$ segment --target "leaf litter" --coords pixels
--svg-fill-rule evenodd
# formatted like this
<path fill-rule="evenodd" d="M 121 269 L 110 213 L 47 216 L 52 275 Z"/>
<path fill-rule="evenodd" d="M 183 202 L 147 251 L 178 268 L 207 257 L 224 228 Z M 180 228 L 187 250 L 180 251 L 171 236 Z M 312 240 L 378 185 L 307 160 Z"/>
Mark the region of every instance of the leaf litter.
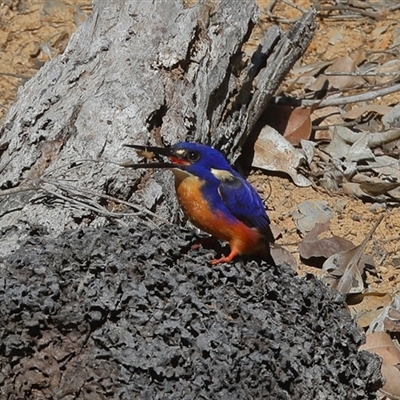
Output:
<path fill-rule="evenodd" d="M 322 267 L 323 273 L 321 276 L 322 281 L 332 288 L 335 289 L 344 294 L 355 293 L 361 293 L 364 289 L 364 281 L 362 277 L 364 271 L 365 265 L 362 261 L 364 251 L 368 242 L 371 238 L 379 224 L 381 223 L 384 217 L 382 214 L 367 236 L 360 245 L 348 250 L 337 253 L 329 257 L 324 263 Z"/>
<path fill-rule="evenodd" d="M 268 177 L 269 213 L 274 223 L 281 227 L 282 239 L 299 259 L 298 272 L 331 275 L 331 284 L 345 293 L 358 292 L 347 295 L 349 307 L 362 329 L 366 330 L 381 317 L 383 330 L 398 328 L 400 321 L 396 310 L 390 307 L 392 319 L 387 318 L 389 303 L 400 286 L 400 279 L 395 262 L 399 250 L 400 224 L 399 208 L 400 190 L 400 84 L 400 53 L 399 6 L 392 2 L 354 2 L 350 5 L 333 1 L 318 2 L 321 27 L 301 63 L 293 68 L 276 97 L 272 99 L 270 123 L 282 137 L 276 141 L 283 147 L 286 141 L 292 145 L 291 155 L 279 164 L 269 161 L 280 157 L 280 150 L 269 148 L 268 160 L 254 164 L 258 168 L 285 174 L 291 182 L 282 182 L 282 177 Z M 266 5 L 269 18 L 283 25 L 287 24 L 311 4 L 305 0 L 294 2 L 277 0 Z M 310 228 L 299 227 L 299 221 L 307 219 L 298 211 L 302 202 L 320 202 L 323 198 L 334 212 L 334 216 L 321 224 L 317 224 L 320 215 L 315 213 L 315 226 Z M 384 394 L 399 399 L 397 367 L 385 363 L 382 369 L 387 381 Z M 310 186 L 299 185 L 301 174 L 310 182 Z M 255 156 L 263 159 L 265 155 L 256 148 Z M 325 271 L 315 268 L 317 258 L 319 269 L 325 260 Z M 368 254 L 374 255 L 374 261 L 365 259 Z M 263 140 L 268 141 L 265 130 Z M 377 226 L 385 214 L 384 222 Z M 308 131 L 308 118 L 311 126 Z"/>

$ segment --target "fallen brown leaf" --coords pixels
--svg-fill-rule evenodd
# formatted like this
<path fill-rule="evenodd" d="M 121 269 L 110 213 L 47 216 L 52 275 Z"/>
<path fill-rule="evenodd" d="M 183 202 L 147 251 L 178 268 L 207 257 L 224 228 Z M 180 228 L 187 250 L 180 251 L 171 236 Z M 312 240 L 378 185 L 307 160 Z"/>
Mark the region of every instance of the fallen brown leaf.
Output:
<path fill-rule="evenodd" d="M 278 171 L 286 173 L 291 177 L 294 183 L 298 186 L 310 186 L 311 182 L 305 177 L 297 172 L 297 169 L 304 159 L 304 157 L 301 150 L 296 149 L 280 134 L 273 128 L 269 126 L 265 126 L 261 131 L 258 138 L 255 143 L 254 148 L 254 156 L 252 165 L 255 167 L 271 171 Z"/>
<path fill-rule="evenodd" d="M 381 195 L 386 194 L 390 191 L 399 187 L 400 187 L 400 183 L 398 182 L 383 182 L 385 181 L 377 182 L 372 182 L 366 181 L 360 183 L 360 188 L 367 194 L 371 196 L 377 196 Z"/>
<path fill-rule="evenodd" d="M 392 296 L 388 293 L 370 292 L 365 293 L 354 295 L 359 296 L 359 300 L 355 303 L 349 306 L 350 312 L 357 324 L 361 328 L 368 328 L 375 319 L 383 311 L 385 307 L 389 306 L 392 300 Z M 348 300 L 347 302 L 348 306 L 349 304 Z"/>
<path fill-rule="evenodd" d="M 292 254 L 287 250 L 281 246 L 277 244 L 273 244 L 275 245 L 271 245 L 270 252 L 271 252 L 271 256 L 274 261 L 276 265 L 280 265 L 284 264 L 284 263 L 288 265 L 295 271 L 297 270 L 297 264 L 296 260 Z"/>
<path fill-rule="evenodd" d="M 298 230 L 304 234 L 305 234 L 315 229 L 316 225 L 322 225 L 315 231 L 315 235 L 318 235 L 328 228 L 324 224 L 328 222 L 333 218 L 334 214 L 333 210 L 331 209 L 326 201 L 311 201 L 307 200 L 297 205 L 297 210 L 294 210 L 291 214 L 294 221 Z"/>
<path fill-rule="evenodd" d="M 375 333 L 368 334 L 366 338 L 366 342 L 364 345 L 360 346 L 360 350 L 366 350 L 372 353 L 379 355 L 387 364 L 393 365 L 400 364 L 400 351 L 394 344 L 389 334 L 385 332 L 373 332 Z"/>
<path fill-rule="evenodd" d="M 397 366 L 390 365 L 383 361 L 381 368 L 381 373 L 385 380 L 385 383 L 383 387 L 380 391 L 385 394 L 390 398 L 394 400 L 400 400 L 400 387 L 399 383 L 400 379 L 400 372 Z"/>
<path fill-rule="evenodd" d="M 381 311 L 374 319 L 371 323 L 367 332 L 370 333 L 382 331 L 396 333 L 400 332 L 400 296 L 395 295 L 392 300 L 390 304 L 386 305 Z"/>
<path fill-rule="evenodd" d="M 385 383 L 381 391 L 393 399 L 400 399 L 400 372 L 397 366 L 400 366 L 400 350 L 396 347 L 391 338 L 386 332 L 375 332 L 366 336 L 366 343 L 360 347 L 360 350 L 365 350 L 378 355 L 382 358 L 381 372 L 385 380 Z"/>
<path fill-rule="evenodd" d="M 384 321 L 384 325 L 385 329 L 386 330 L 390 332 L 400 332 L 400 311 L 395 309 L 390 309 L 387 316 Z"/>
<path fill-rule="evenodd" d="M 361 261 L 365 247 L 372 236 L 376 229 L 383 219 L 385 215 L 382 215 L 375 224 L 361 244 L 350 250 L 338 253 L 328 258 L 323 265 L 323 269 L 325 273 L 321 274 L 321 279 L 329 286 L 344 294 L 361 292 L 364 288 L 364 284 L 362 279 L 363 265 Z"/>
<path fill-rule="evenodd" d="M 315 103 L 312 107 L 304 108 L 294 108 L 291 113 L 287 122 L 283 135 L 289 142 L 295 146 L 299 144 L 301 140 L 309 140 L 312 130 L 312 126 L 311 115 L 316 108 L 317 108 L 319 103 Z"/>
<path fill-rule="evenodd" d="M 315 257 L 320 257 L 327 258 L 340 252 L 354 248 L 354 244 L 349 240 L 336 236 L 332 236 L 328 238 L 319 238 L 319 235 L 328 230 L 330 224 L 329 223 L 317 224 L 304 238 L 299 244 L 298 246 L 300 257 L 304 259 L 309 259 Z"/>
<path fill-rule="evenodd" d="M 335 88 L 341 90 L 357 87 L 365 85 L 365 81 L 362 77 L 358 76 L 346 75 L 341 75 L 344 73 L 351 73 L 356 71 L 356 66 L 354 60 L 348 55 L 337 58 L 333 64 L 326 69 L 330 85 L 331 88 Z M 336 72 L 339 75 L 335 75 Z"/>
<path fill-rule="evenodd" d="M 343 90 L 352 88 L 365 86 L 365 80 L 360 76 L 354 76 L 350 74 L 357 70 L 354 60 L 348 56 L 343 56 L 336 59 L 332 65 L 325 70 L 325 74 L 320 74 L 314 84 L 309 87 L 309 90 L 316 91 L 320 91 L 324 88 Z"/>

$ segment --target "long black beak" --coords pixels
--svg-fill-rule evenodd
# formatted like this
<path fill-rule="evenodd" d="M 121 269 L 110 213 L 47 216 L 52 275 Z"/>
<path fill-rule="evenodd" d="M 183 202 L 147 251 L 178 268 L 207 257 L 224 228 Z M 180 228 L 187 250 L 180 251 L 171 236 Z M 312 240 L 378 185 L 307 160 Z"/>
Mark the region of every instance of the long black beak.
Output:
<path fill-rule="evenodd" d="M 124 144 L 123 146 L 132 148 L 136 149 L 139 155 L 148 158 L 152 158 L 156 155 L 166 156 L 168 157 L 172 155 L 171 149 L 167 147 L 167 148 L 154 147 L 130 144 Z M 157 162 L 153 163 L 148 163 L 136 164 L 124 163 L 119 165 L 124 167 L 135 168 L 176 168 L 177 166 L 170 162 Z"/>

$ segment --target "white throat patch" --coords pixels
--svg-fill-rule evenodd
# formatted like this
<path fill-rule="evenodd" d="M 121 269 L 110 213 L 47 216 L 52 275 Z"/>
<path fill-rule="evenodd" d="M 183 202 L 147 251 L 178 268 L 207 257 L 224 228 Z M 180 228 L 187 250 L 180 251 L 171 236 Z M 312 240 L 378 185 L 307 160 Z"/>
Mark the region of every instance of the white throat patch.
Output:
<path fill-rule="evenodd" d="M 185 179 L 189 177 L 193 177 L 194 175 L 186 171 L 182 170 L 178 168 L 172 168 L 171 170 L 174 174 L 176 182 L 179 183 L 183 181 Z"/>

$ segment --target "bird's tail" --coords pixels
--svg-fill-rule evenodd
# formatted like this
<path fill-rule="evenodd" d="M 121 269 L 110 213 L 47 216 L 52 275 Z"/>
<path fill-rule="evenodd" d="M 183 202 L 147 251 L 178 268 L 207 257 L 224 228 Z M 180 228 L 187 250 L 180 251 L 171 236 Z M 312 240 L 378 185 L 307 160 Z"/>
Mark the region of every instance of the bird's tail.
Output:
<path fill-rule="evenodd" d="M 271 249 L 270 240 L 266 238 L 268 237 L 263 237 L 262 239 L 262 243 L 260 247 L 260 256 L 262 260 L 266 261 L 269 265 L 273 266 L 277 265 L 276 264 L 271 253 Z M 274 246 L 274 244 L 271 245 Z M 272 236 L 272 231 L 271 234 Z"/>

